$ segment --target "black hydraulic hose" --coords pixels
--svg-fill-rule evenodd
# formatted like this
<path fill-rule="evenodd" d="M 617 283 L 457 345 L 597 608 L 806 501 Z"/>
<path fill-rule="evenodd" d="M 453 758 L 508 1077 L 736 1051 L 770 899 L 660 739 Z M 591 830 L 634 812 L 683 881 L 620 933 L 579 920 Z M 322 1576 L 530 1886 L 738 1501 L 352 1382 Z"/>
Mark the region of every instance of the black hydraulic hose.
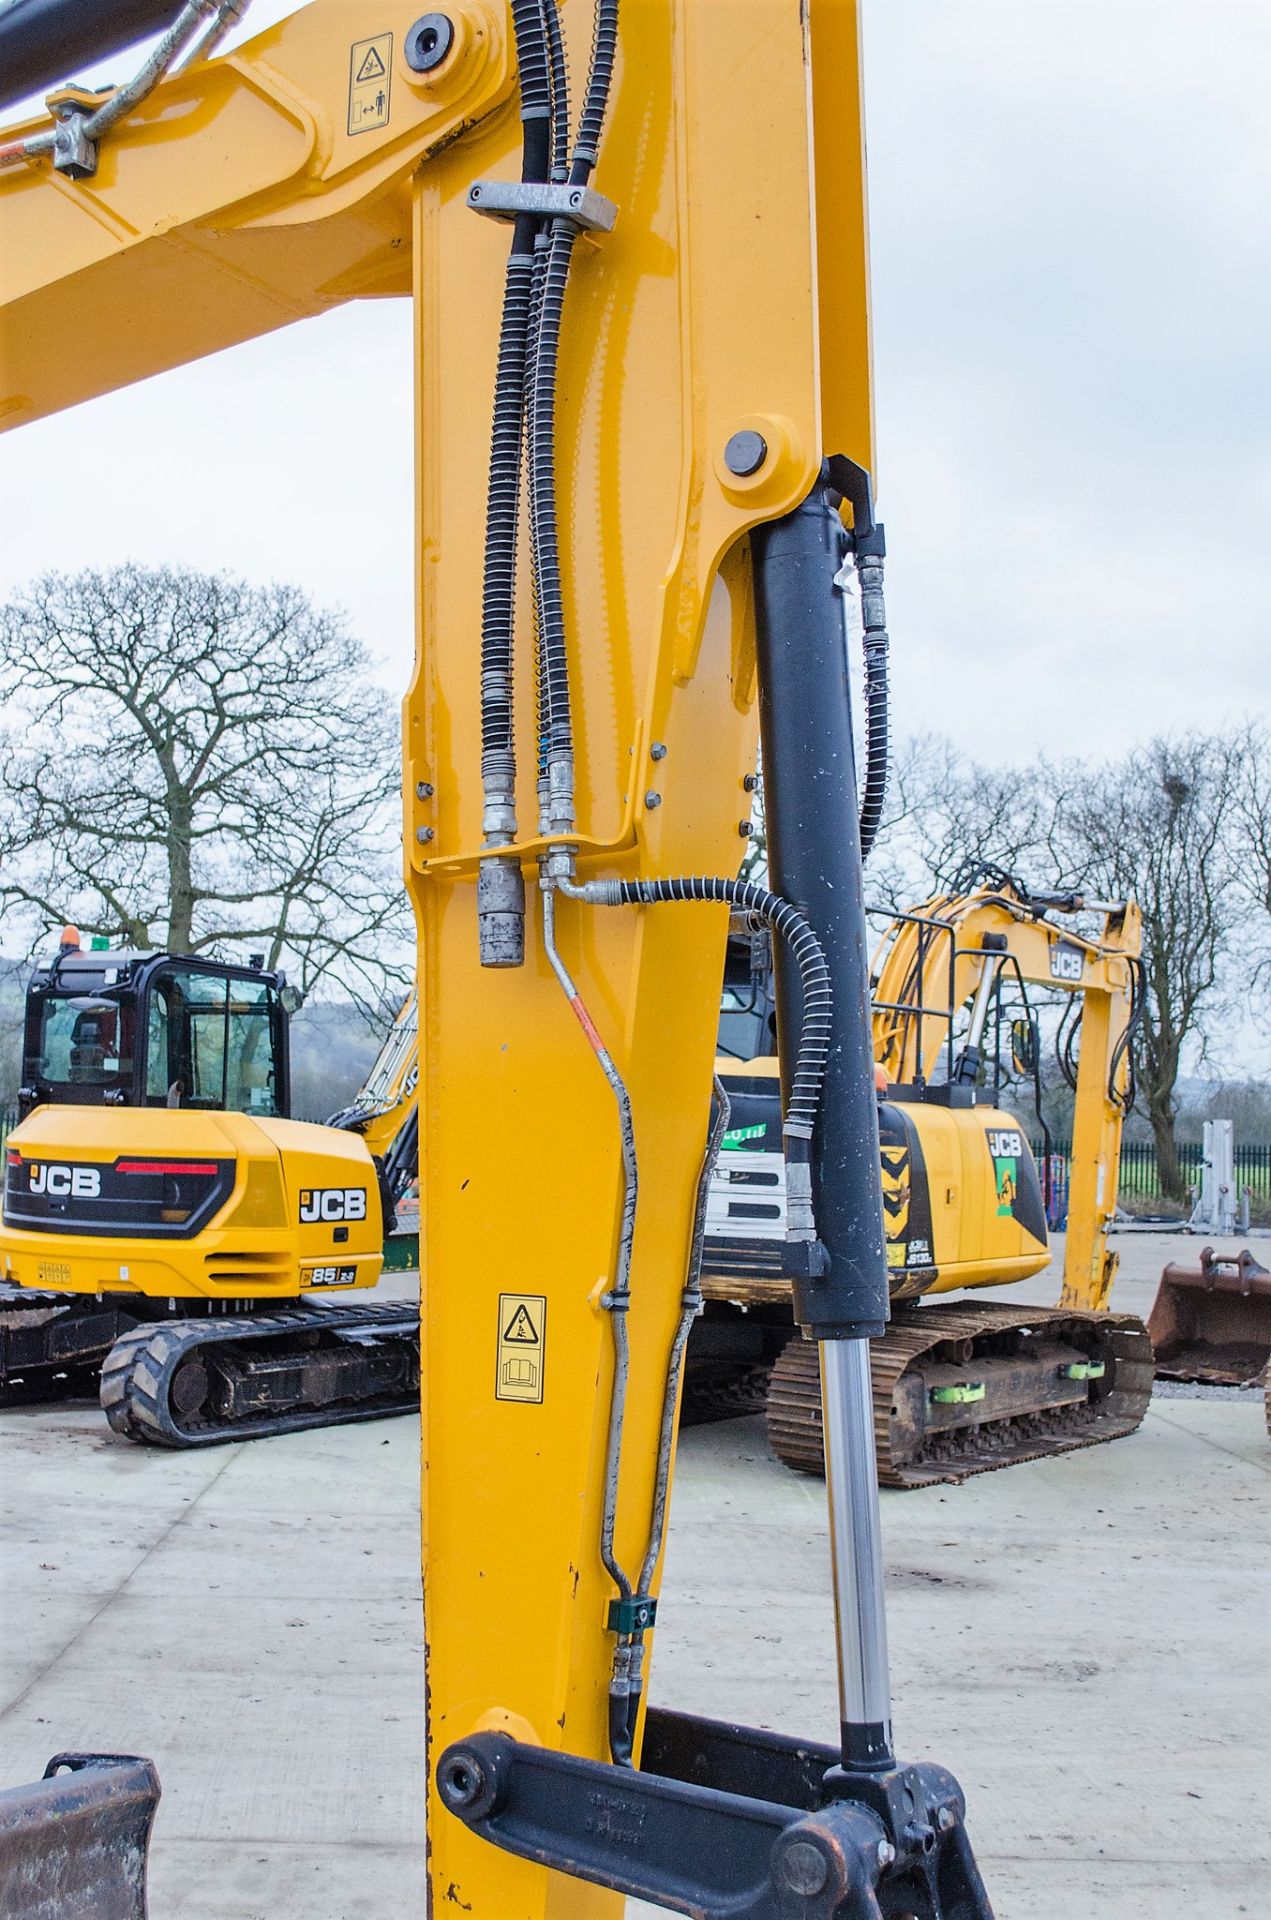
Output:
<path fill-rule="evenodd" d="M 404 1198 L 410 1187 L 419 1175 L 419 1108 L 415 1099 L 406 1119 L 383 1156 L 383 1169 L 394 1203 Z"/>
<path fill-rule="evenodd" d="M 1055 1038 L 1055 1051 L 1057 1063 L 1065 1082 L 1075 1091 L 1077 1074 L 1077 1050 L 1084 1008 L 1083 1000 L 1071 999 L 1061 1015 Z"/>
<path fill-rule="evenodd" d="M 619 0 L 597 0 L 591 62 L 577 138 L 575 142 L 570 184 L 585 186 L 596 163 L 611 86 L 618 34 Z"/>
<path fill-rule="evenodd" d="M 5 108 L 29 94 L 45 92 L 101 60 L 125 51 L 137 42 L 172 25 L 181 10 L 181 0 L 0 0 L 0 108 Z"/>
<path fill-rule="evenodd" d="M 655 904 L 671 902 L 719 902 L 755 914 L 783 938 L 800 973 L 802 1014 L 784 1125 L 788 1160 L 807 1160 L 832 1042 L 833 995 L 830 970 L 822 943 L 805 917 L 791 903 L 755 882 L 714 877 L 683 877 L 664 879 L 590 882 L 581 890 L 583 897 L 607 904 Z"/>
<path fill-rule="evenodd" d="M 537 120 L 550 121 L 552 103 L 547 38 L 540 0 L 510 0 L 516 45 L 522 120 L 527 123 Z"/>
<path fill-rule="evenodd" d="M 1131 990 L 1130 1011 L 1125 1029 L 1114 1047 L 1109 1067 L 1108 1098 L 1126 1113 L 1133 1111 L 1137 1095 L 1137 1081 L 1133 1044 L 1144 1018 L 1144 968 L 1141 959 L 1131 957 L 1129 961 Z M 1123 1058 L 1127 1060 L 1127 1083 L 1123 1094 L 1117 1087 L 1117 1078 Z"/>
<path fill-rule="evenodd" d="M 552 222 L 528 381 L 528 423 L 531 531 L 539 628 L 538 724 L 539 775 L 546 788 L 550 827 L 562 829 L 573 825 L 572 772 L 566 794 L 552 794 L 549 768 L 572 763 L 573 743 L 556 487 L 556 411 L 560 337 L 565 295 L 577 230 L 572 222 L 562 219 Z M 590 70 L 569 173 L 570 185 L 586 186 L 596 162 L 611 87 L 618 35 L 619 0 L 597 0 Z"/>
<path fill-rule="evenodd" d="M 860 554 L 857 564 L 862 616 L 865 677 L 865 770 L 860 810 L 861 859 L 866 861 L 875 844 L 882 819 L 888 779 L 890 757 L 888 663 L 889 646 L 883 586 L 883 558 L 881 554 Z"/>
<path fill-rule="evenodd" d="M 567 221 L 554 221 L 543 274 L 542 293 L 530 379 L 528 431 L 530 455 L 531 530 L 536 578 L 540 652 L 538 733 L 540 774 L 544 774 L 552 761 L 572 754 L 572 733 L 556 485 L 556 393 L 564 297 L 577 229 Z"/>
<path fill-rule="evenodd" d="M 543 15 L 547 41 L 552 103 L 552 135 L 551 178 L 557 184 L 564 184 L 568 177 L 570 132 L 568 71 L 556 0 L 543 0 Z"/>
<path fill-rule="evenodd" d="M 482 774 L 487 794 L 506 794 L 509 808 L 514 805 L 515 757 L 513 702 L 513 641 L 516 551 L 522 444 L 522 410 L 534 256 L 514 250 L 508 263 L 499 340 L 488 486 L 482 610 L 481 671 Z"/>
<path fill-rule="evenodd" d="M 482 777 L 490 814 L 485 823 L 487 844 L 508 844 L 515 836 L 515 740 L 513 695 L 515 576 L 521 477 L 524 396 L 531 323 L 531 291 L 537 218 L 522 214 L 515 223 L 506 277 L 498 349 L 488 485 L 482 609 L 481 676 Z M 533 184 L 546 182 L 551 164 L 552 91 L 546 31 L 539 0 L 512 0 L 520 79 L 523 146 L 522 179 Z"/>

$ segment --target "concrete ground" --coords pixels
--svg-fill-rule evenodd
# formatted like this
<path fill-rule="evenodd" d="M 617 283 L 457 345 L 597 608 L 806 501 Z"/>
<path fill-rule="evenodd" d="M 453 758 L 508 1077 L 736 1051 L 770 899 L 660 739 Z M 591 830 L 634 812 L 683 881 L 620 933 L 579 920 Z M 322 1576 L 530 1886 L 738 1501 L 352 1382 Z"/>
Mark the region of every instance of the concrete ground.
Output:
<path fill-rule="evenodd" d="M 186 1455 L 151 1454 L 112 1437 L 90 1405 L 0 1413 L 0 1609 L 0 1781 L 32 1780 L 56 1748 L 101 1745 L 153 1755 L 165 1783 L 151 1863 L 153 1920 L 347 1920 L 424 1914 L 416 1420 L 404 1419 Z M 1220 1920 L 1267 1913 L 1271 1860 L 1271 1448 L 1257 1403 L 1161 1399 L 1132 1439 L 946 1488 L 883 1496 L 898 1739 L 906 1755 L 935 1757 L 956 1770 L 968 1795 L 973 1836 L 999 1920 Z M 832 1739 L 836 1701 L 822 1487 L 775 1465 L 755 1419 L 687 1432 L 682 1446 L 654 1671 L 656 1697 L 689 1708 Z M 1180 1242 L 1124 1235 L 1116 1305 L 1145 1311 L 1160 1266 Z M 1027 1298 L 1054 1298 L 1050 1280 L 1030 1282 Z"/>

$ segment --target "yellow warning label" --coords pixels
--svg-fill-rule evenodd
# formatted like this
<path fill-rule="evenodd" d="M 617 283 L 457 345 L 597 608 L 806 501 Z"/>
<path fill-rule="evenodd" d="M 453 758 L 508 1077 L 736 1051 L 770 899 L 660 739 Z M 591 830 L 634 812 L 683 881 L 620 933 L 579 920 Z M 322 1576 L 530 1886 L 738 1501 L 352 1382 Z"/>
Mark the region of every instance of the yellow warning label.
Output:
<path fill-rule="evenodd" d="M 392 49 L 392 34 L 383 34 L 372 39 L 356 42 L 351 49 L 349 99 L 348 132 L 353 135 L 386 126 L 389 121 Z"/>
<path fill-rule="evenodd" d="M 538 1403 L 543 1400 L 545 1349 L 546 1299 L 543 1295 L 500 1294 L 498 1305 L 496 1399 Z"/>

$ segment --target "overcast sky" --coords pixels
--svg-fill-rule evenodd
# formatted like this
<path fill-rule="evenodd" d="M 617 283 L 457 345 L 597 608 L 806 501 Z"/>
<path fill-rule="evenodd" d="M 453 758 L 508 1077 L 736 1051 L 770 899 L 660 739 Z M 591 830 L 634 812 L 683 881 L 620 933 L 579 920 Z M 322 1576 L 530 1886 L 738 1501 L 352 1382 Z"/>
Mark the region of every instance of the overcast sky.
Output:
<path fill-rule="evenodd" d="M 1268 337 L 1271 332 L 1271 0 L 865 0 L 880 505 L 888 526 L 896 717 L 900 730 L 941 729 L 984 758 L 1116 749 L 1153 731 L 1268 713 L 1264 633 L 1271 590 L 1266 524 L 1271 497 Z M 412 642 L 409 315 L 404 302 L 345 309 L 0 438 L 0 593 L 47 566 L 174 561 L 300 583 L 320 601 L 345 607 L 394 690 L 405 688 Z M 374 464 L 342 457 L 370 417 L 378 439 Z M 253 31 L 293 9 L 274 0 L 255 0 Z"/>

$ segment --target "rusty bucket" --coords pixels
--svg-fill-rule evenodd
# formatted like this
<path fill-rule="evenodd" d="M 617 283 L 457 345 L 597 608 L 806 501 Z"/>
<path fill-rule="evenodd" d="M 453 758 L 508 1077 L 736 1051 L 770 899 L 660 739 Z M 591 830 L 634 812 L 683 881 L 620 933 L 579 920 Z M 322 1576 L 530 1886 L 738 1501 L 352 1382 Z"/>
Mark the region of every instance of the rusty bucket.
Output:
<path fill-rule="evenodd" d="M 1147 1323 L 1155 1354 L 1158 1377 L 1218 1384 L 1249 1385 L 1260 1379 L 1271 1357 L 1271 1275 L 1246 1248 L 1237 1256 L 1219 1258 L 1208 1245 L 1201 1252 L 1198 1268 L 1171 1263 L 1165 1268 Z"/>
<path fill-rule="evenodd" d="M 0 1792 L 0 1914 L 7 1920 L 146 1920 L 146 1863 L 151 1827 L 161 1788 L 152 1762 L 129 1756 L 65 1753 L 54 1756 L 39 1783 Z"/>

